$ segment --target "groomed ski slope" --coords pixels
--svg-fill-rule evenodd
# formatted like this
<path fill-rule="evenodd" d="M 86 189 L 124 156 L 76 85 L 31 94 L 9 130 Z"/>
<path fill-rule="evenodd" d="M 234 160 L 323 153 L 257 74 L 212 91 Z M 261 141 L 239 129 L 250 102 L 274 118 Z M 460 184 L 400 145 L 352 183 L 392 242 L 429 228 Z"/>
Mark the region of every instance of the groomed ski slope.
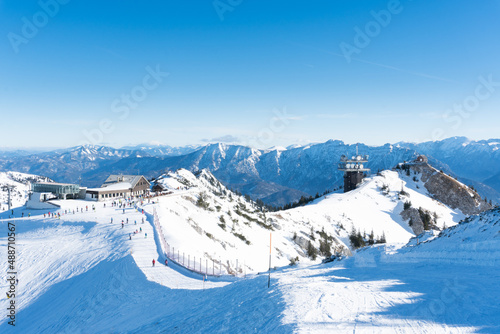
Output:
<path fill-rule="evenodd" d="M 462 333 L 474 332 L 493 333 L 500 331 L 500 292 L 497 286 L 500 276 L 498 261 L 500 218 L 498 211 L 475 218 L 468 223 L 456 226 L 450 234 L 416 246 L 400 249 L 389 245 L 361 250 L 348 260 L 329 264 L 279 269 L 272 273 L 271 288 L 267 289 L 267 275 L 257 275 L 233 281 L 221 279 L 204 283 L 200 276 L 160 265 L 162 259 L 158 254 L 152 226 L 149 222 L 142 224 L 142 215 L 133 209 L 104 208 L 97 202 L 97 211 L 65 215 L 60 219 L 44 219 L 38 215 L 16 220 L 19 276 L 17 325 L 14 330 L 4 319 L 0 325 L 0 333 L 255 333 L 311 333 L 435 333 L 439 332 Z M 429 250 L 446 252 L 451 257 L 459 239 L 480 249 L 484 257 L 477 257 L 476 263 L 458 263 L 436 261 L 428 257 Z M 422 253 L 421 261 L 404 261 L 404 252 Z M 6 264 L 2 263 L 0 280 L 5 283 Z M 6 238 L 2 235 L 0 251 L 5 254 Z M 140 228 L 144 229 L 130 240 L 128 234 Z M 7 301 L 4 296 L 0 302 L 0 309 L 6 310 Z M 128 217 L 130 222 L 121 229 L 121 220 Z M 160 261 L 153 269 L 151 262 L 153 257 Z M 6 220 L 1 220 L 1 229 L 6 231 Z M 399 256 L 397 263 L 389 260 L 394 256 Z M 70 202 L 82 206 L 89 202 Z"/>

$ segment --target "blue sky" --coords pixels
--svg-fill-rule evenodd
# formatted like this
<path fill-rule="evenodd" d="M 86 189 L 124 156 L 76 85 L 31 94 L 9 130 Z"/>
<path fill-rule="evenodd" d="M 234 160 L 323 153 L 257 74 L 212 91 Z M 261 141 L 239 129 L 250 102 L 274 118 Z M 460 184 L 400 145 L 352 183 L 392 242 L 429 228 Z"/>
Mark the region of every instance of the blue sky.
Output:
<path fill-rule="evenodd" d="M 200 143 L 220 139 L 260 147 L 341 139 L 349 143 L 362 142 L 374 145 L 390 142 L 435 140 L 458 135 L 475 139 L 500 138 L 500 1 L 375 1 L 259 1 L 255 0 L 159 1 L 86 1 L 70 0 L 14 1 L 0 1 L 0 108 L 1 118 L 0 147 L 66 147 L 87 143 L 119 146 L 149 142 L 159 142 L 175 146 Z"/>

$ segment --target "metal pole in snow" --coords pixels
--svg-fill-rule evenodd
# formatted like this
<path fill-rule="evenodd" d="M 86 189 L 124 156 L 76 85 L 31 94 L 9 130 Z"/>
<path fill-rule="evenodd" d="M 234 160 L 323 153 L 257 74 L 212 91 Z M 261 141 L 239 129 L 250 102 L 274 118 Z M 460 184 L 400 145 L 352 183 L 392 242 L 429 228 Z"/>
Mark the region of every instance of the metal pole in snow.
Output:
<path fill-rule="evenodd" d="M 270 233 L 270 246 L 269 263 L 269 267 L 268 284 L 268 288 L 270 288 L 270 284 L 271 268 L 271 249 L 272 237 L 272 233 Z"/>

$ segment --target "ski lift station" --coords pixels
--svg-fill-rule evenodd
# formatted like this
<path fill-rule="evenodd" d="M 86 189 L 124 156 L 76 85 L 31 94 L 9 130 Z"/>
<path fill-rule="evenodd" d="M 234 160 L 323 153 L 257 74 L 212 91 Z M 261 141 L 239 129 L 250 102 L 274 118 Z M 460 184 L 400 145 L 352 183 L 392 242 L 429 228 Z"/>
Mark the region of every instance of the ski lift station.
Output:
<path fill-rule="evenodd" d="M 33 183 L 31 187 L 31 193 L 29 194 L 29 198 L 26 204 L 27 208 L 34 209 L 53 209 L 57 207 L 54 203 L 48 202 L 52 199 L 85 199 L 86 193 L 86 188 L 82 188 L 78 185 L 74 184 L 47 182 L 39 182 L 37 183 Z"/>
<path fill-rule="evenodd" d="M 85 198 L 85 192 L 86 188 L 80 188 L 80 186 L 75 184 L 56 183 L 46 182 L 33 183 L 31 189 L 33 193 L 49 193 L 55 195 L 58 199 L 62 199 L 73 198 L 71 199 L 80 198 Z"/>
<path fill-rule="evenodd" d="M 346 155 L 342 155 L 337 169 L 344 172 L 344 193 L 356 189 L 357 185 L 362 181 L 366 174 L 370 169 L 365 167 L 369 158 L 368 154 L 363 156 L 358 154 L 358 149 L 356 149 L 356 156 L 353 156 L 350 160 Z"/>

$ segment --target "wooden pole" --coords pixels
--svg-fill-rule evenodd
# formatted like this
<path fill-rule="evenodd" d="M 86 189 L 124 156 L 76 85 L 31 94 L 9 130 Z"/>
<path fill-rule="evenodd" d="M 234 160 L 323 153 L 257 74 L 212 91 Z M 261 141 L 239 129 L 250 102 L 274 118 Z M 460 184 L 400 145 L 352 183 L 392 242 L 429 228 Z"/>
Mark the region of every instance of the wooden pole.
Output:
<path fill-rule="evenodd" d="M 269 262 L 269 267 L 268 284 L 268 288 L 270 288 L 270 284 L 271 268 L 271 251 L 272 247 L 271 249 L 272 239 L 272 233 L 270 233 L 270 245 Z"/>

